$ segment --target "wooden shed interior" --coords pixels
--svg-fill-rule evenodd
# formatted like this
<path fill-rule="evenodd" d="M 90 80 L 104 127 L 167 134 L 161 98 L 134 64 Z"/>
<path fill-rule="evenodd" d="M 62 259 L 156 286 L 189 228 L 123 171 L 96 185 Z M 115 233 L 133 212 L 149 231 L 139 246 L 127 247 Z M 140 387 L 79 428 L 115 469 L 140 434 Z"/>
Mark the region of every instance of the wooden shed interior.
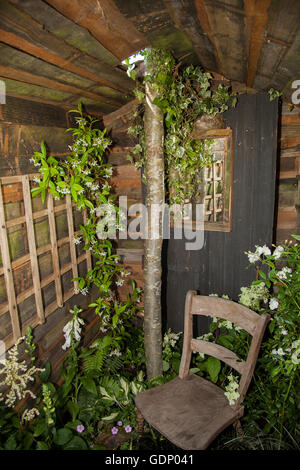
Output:
<path fill-rule="evenodd" d="M 91 266 L 90 254 L 71 243 L 85 215 L 72 210 L 72 204 L 50 201 L 46 209 L 36 198 L 31 204 L 29 191 L 36 169 L 30 160 L 43 139 L 51 156 L 67 156 L 72 137 L 64 131 L 72 124 L 72 116 L 67 112 L 81 102 L 87 112 L 101 120 L 113 142 L 107 158 L 114 168 L 112 180 L 117 196 L 125 195 L 131 203 L 142 201 L 141 176 L 125 157 L 135 144 L 135 139 L 127 133 L 134 107 L 133 82 L 127 75 L 123 60 L 149 46 L 168 49 L 184 63 L 197 65 L 214 74 L 214 78 L 231 86 L 238 94 L 237 119 L 228 111 L 226 118 L 236 134 L 234 146 L 243 140 L 243 152 L 234 154 L 243 162 L 243 155 L 256 155 L 256 166 L 251 170 L 258 179 L 249 188 L 256 194 L 266 194 L 273 199 L 264 208 L 270 215 L 262 220 L 253 218 L 256 205 L 261 205 L 264 198 L 247 200 L 239 219 L 250 234 L 248 250 L 257 242 L 283 242 L 293 233 L 300 233 L 300 158 L 300 107 L 292 103 L 293 82 L 300 79 L 300 3 L 293 0 L 62 0 L 0 0 L 0 70 L 1 86 L 5 88 L 6 103 L 0 105 L 0 212 L 2 262 L 0 269 L 0 337 L 9 349 L 30 324 L 33 328 L 40 364 L 51 361 L 54 381 L 58 379 L 60 366 L 64 357 L 62 329 L 69 317 L 69 309 L 76 304 L 85 309 L 84 344 L 89 345 L 99 333 L 99 320 L 88 306 L 93 296 L 75 295 L 71 279 Z M 207 266 L 205 251 L 195 260 L 183 258 L 181 249 L 171 244 L 165 262 L 168 266 L 168 290 L 165 300 L 176 313 L 167 322 L 176 329 L 182 329 L 183 307 L 174 294 L 177 284 L 184 290 L 199 289 L 199 277 L 207 274 L 199 266 Z M 143 287 L 143 240 L 118 240 L 117 251 L 131 275 L 120 289 L 120 295 L 125 297 L 131 278 Z M 209 267 L 211 282 L 202 289 L 212 291 L 219 286 L 224 287 L 224 280 L 218 280 L 218 263 L 211 261 Z M 282 92 L 282 106 L 278 110 L 278 100 L 270 103 L 267 91 L 272 88 Z M 221 244 L 223 233 L 209 232 L 211 239 Z M 259 136 L 259 144 L 253 140 L 245 141 L 248 132 Z M 236 241 L 224 238 L 227 247 Z M 262 232 L 254 232 L 259 224 Z M 236 295 L 236 285 L 231 294 Z"/>

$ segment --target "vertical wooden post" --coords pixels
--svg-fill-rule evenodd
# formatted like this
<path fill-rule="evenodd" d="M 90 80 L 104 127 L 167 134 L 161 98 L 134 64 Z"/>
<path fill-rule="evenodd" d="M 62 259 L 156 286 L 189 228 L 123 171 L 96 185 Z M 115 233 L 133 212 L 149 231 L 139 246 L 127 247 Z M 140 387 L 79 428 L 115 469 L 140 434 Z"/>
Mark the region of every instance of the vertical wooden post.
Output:
<path fill-rule="evenodd" d="M 86 255 L 87 269 L 89 272 L 92 268 L 92 264 L 91 251 L 89 250 L 87 250 Z M 83 213 L 83 217 L 84 225 L 86 225 L 87 221 L 87 210 L 85 209 Z"/>
<path fill-rule="evenodd" d="M 161 263 L 162 241 L 162 221 L 160 218 L 159 227 L 159 238 L 153 237 L 151 227 L 158 221 L 151 220 L 151 207 L 155 204 L 163 206 L 164 202 L 164 119 L 163 114 L 160 108 L 153 104 L 156 93 L 149 83 L 146 83 L 145 131 L 146 153 L 146 176 L 147 180 L 146 193 L 146 204 L 148 219 L 148 232 L 145 240 L 144 249 L 145 256 L 144 271 L 144 327 L 146 362 L 147 374 L 148 380 L 162 374 L 162 337 L 161 314 L 161 278 L 162 270 Z M 159 218 L 159 212 L 155 215 Z"/>
<path fill-rule="evenodd" d="M 67 219 L 68 223 L 68 227 L 70 243 L 70 247 L 71 261 L 73 278 L 77 278 L 78 276 L 78 268 L 77 263 L 76 248 L 74 242 L 74 228 L 73 221 L 72 202 L 71 197 L 67 194 L 66 199 Z M 78 288 L 78 281 L 74 281 L 74 289 L 77 290 Z"/>
<path fill-rule="evenodd" d="M 35 297 L 37 311 L 37 315 L 39 319 L 40 323 L 44 323 L 45 319 L 43 303 L 41 290 L 39 270 L 38 261 L 35 238 L 33 220 L 32 211 L 31 194 L 30 189 L 29 178 L 27 174 L 22 177 L 23 192 L 25 213 L 25 217 L 26 221 L 28 242 L 31 262 L 32 270 L 32 275 Z"/>
<path fill-rule="evenodd" d="M 63 306 L 63 300 L 61 280 L 60 271 L 59 259 L 57 241 L 56 229 L 54 211 L 54 204 L 52 194 L 48 193 L 47 201 L 49 226 L 50 236 L 52 251 L 52 257 L 54 276 L 56 293 L 57 303 L 58 306 L 61 307 Z"/>
<path fill-rule="evenodd" d="M 21 335 L 21 331 L 18 313 L 14 284 L 12 272 L 12 269 L 9 251 L 9 247 L 6 229 L 4 206 L 3 204 L 2 187 L 0 182 L 0 241 L 2 260 L 3 267 L 3 271 L 5 282 L 9 309 L 12 325 L 13 337 L 15 342 Z"/>

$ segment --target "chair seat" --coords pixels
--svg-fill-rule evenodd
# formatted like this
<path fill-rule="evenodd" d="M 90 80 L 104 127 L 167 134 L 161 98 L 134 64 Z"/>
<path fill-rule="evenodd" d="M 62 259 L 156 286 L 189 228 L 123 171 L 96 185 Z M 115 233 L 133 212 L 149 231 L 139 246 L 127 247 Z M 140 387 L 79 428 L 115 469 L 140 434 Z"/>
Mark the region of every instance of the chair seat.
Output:
<path fill-rule="evenodd" d="M 135 398 L 136 406 L 149 424 L 177 446 L 185 450 L 203 450 L 213 441 L 220 432 L 243 415 L 243 407 L 234 410 L 230 405 L 222 390 L 214 384 L 192 373 L 184 380 L 178 377 L 165 384 L 140 393 Z"/>

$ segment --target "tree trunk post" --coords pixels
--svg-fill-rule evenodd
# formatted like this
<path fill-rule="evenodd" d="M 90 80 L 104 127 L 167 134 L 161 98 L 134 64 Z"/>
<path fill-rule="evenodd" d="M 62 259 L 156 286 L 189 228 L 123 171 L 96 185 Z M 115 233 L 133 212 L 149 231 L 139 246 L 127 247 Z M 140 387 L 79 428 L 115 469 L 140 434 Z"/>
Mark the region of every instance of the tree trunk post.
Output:
<path fill-rule="evenodd" d="M 162 249 L 162 218 L 157 210 L 153 218 L 153 208 L 158 206 L 163 207 L 165 200 L 164 177 L 164 119 L 163 114 L 160 108 L 153 104 L 156 93 L 149 83 L 146 83 L 146 101 L 144 118 L 145 123 L 146 162 L 145 166 L 147 182 L 146 191 L 146 203 L 148 223 L 144 245 L 144 332 L 147 376 L 148 380 L 155 377 L 162 375 L 162 333 L 161 310 L 161 285 L 162 265 L 161 261 Z M 154 234 L 152 230 L 151 229 L 157 223 L 158 233 Z M 159 216 L 159 220 L 155 219 Z"/>

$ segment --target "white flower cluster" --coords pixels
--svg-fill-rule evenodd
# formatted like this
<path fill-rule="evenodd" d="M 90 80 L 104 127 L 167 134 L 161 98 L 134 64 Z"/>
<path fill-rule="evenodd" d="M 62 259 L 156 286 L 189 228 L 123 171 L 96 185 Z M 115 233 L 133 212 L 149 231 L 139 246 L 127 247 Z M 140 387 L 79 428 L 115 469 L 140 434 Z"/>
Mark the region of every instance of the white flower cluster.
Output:
<path fill-rule="evenodd" d="M 269 302 L 269 307 L 271 310 L 275 310 L 279 307 L 279 303 L 277 299 L 274 297 L 272 297 Z"/>
<path fill-rule="evenodd" d="M 261 260 L 261 255 L 267 256 L 271 255 L 271 251 L 266 245 L 262 246 L 257 246 L 256 244 L 256 251 L 254 252 L 249 252 L 251 251 L 246 252 L 247 255 L 250 263 L 252 264 Z M 279 259 L 284 251 L 284 247 L 283 247 L 279 245 L 275 249 L 272 255 L 273 256 L 275 260 Z"/>
<path fill-rule="evenodd" d="M 270 255 L 271 253 L 270 249 L 265 245 L 263 247 L 257 246 L 256 247 L 256 251 L 254 252 L 246 252 L 247 255 L 250 263 L 252 264 L 258 261 L 260 261 L 261 257 L 261 255 Z"/>
<path fill-rule="evenodd" d="M 300 340 L 295 340 L 294 342 L 293 340 L 291 347 L 286 348 L 285 351 L 281 346 L 277 349 L 273 348 L 272 353 L 275 357 L 276 358 L 281 358 L 285 356 L 289 355 L 291 360 L 293 364 L 298 365 L 300 362 Z"/>
<path fill-rule="evenodd" d="M 78 236 L 80 237 L 75 237 L 73 238 L 73 242 L 75 245 L 79 245 L 81 243 L 82 239 L 82 237 Z"/>
<path fill-rule="evenodd" d="M 258 310 L 260 306 L 260 302 L 263 301 L 267 304 L 269 292 L 267 287 L 266 287 L 264 282 L 253 285 L 249 287 L 241 287 L 241 293 L 239 296 L 239 302 L 243 305 L 254 310 Z"/>
<path fill-rule="evenodd" d="M 27 422 L 32 421 L 35 417 L 39 415 L 39 413 L 38 409 L 34 408 L 30 409 L 25 409 L 25 410 L 22 415 L 21 419 L 23 423 L 27 421 Z"/>
<path fill-rule="evenodd" d="M 172 346 L 170 347 L 175 347 L 177 341 L 182 333 L 183 332 L 175 333 L 171 332 L 171 331 L 170 327 L 166 333 L 165 333 L 163 341 L 163 348 L 164 348 L 168 345 Z"/>
<path fill-rule="evenodd" d="M 288 277 L 288 275 L 292 273 L 292 269 L 287 267 L 284 267 L 282 270 L 277 272 L 277 276 L 282 280 L 286 280 Z"/>
<path fill-rule="evenodd" d="M 62 187 L 56 186 L 56 191 L 61 194 L 66 195 L 70 195 L 70 191 L 68 187 L 60 188 Z"/>
<path fill-rule="evenodd" d="M 228 377 L 229 382 L 227 386 L 225 388 L 226 392 L 224 392 L 224 393 L 228 400 L 230 405 L 234 405 L 236 401 L 239 397 L 240 395 L 238 391 L 239 385 L 238 379 L 232 374 L 231 373 Z"/>
<path fill-rule="evenodd" d="M 0 369 L 0 374 L 5 376 L 4 380 L 0 382 L 0 386 L 7 386 L 9 390 L 5 398 L 5 404 L 9 407 L 14 407 L 17 400 L 22 400 L 28 393 L 32 398 L 36 398 L 32 391 L 27 389 L 27 384 L 34 381 L 34 375 L 38 372 L 44 371 L 44 369 L 40 369 L 33 366 L 28 369 L 25 361 L 19 362 L 18 357 L 18 345 L 23 341 L 25 337 L 21 337 L 11 349 L 8 353 L 8 358 L 5 360 L 4 367 Z M 3 398 L 0 393 L 0 400 L 3 400 Z"/>
<path fill-rule="evenodd" d="M 81 333 L 82 327 L 80 326 L 84 324 L 84 320 L 80 318 L 76 315 L 74 315 L 72 319 L 67 323 L 63 329 L 65 339 L 65 343 L 63 344 L 62 349 L 65 350 L 71 346 L 72 338 L 73 337 L 74 337 L 76 341 L 80 341 L 81 337 Z"/>
<path fill-rule="evenodd" d="M 38 168 L 39 166 L 40 168 L 41 164 L 33 158 L 30 158 L 29 161 L 34 164 L 34 166 Z"/>

